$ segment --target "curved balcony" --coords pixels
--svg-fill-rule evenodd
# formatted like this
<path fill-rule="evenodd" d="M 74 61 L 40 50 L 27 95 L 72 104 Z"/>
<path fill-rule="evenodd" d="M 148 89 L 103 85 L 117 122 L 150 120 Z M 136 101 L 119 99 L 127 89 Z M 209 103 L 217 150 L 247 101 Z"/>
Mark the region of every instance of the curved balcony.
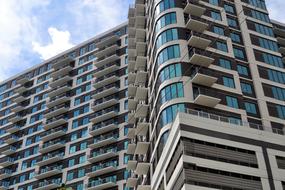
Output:
<path fill-rule="evenodd" d="M 55 167 L 47 167 L 40 169 L 40 170 L 35 176 L 36 179 L 42 179 L 50 177 L 55 175 L 63 173 L 62 172 L 62 166 L 59 166 Z"/>
<path fill-rule="evenodd" d="M 111 123 L 103 123 L 97 124 L 91 127 L 90 126 L 89 132 L 92 136 L 96 136 L 102 134 L 113 130 L 119 127 L 113 122 L 109 122 Z"/>
<path fill-rule="evenodd" d="M 110 176 L 112 177 L 108 177 L 101 179 L 101 178 L 90 182 L 86 185 L 86 189 L 89 190 L 100 190 L 112 188 L 117 186 L 117 183 L 116 176 Z"/>
<path fill-rule="evenodd" d="M 39 152 L 43 154 L 43 153 L 47 153 L 61 148 L 65 147 L 65 142 L 63 141 L 53 141 L 45 143 L 40 147 Z"/>
<path fill-rule="evenodd" d="M 220 103 L 221 99 L 216 97 L 219 97 L 219 94 L 216 94 L 218 93 L 212 90 L 203 88 L 195 88 L 193 89 L 194 103 L 196 104 L 210 107 L 214 107 Z"/>
<path fill-rule="evenodd" d="M 37 163 L 38 166 L 42 166 L 47 165 L 60 161 L 62 161 L 64 156 L 64 153 L 58 153 L 54 154 L 49 154 L 42 156 L 42 157 Z"/>
<path fill-rule="evenodd" d="M 49 141 L 49 140 L 57 138 L 62 136 L 66 134 L 67 129 L 64 127 L 58 127 L 60 128 L 52 129 L 51 129 L 43 133 L 42 137 L 41 135 L 41 140 L 44 142 Z"/>
<path fill-rule="evenodd" d="M 203 15 L 206 10 L 206 8 L 199 6 L 198 3 L 199 0 L 188 0 L 187 4 L 184 9 L 184 13 L 200 17 Z"/>
<path fill-rule="evenodd" d="M 117 167 L 117 162 L 111 161 L 109 162 L 108 162 L 101 164 L 101 163 L 97 165 L 92 166 L 90 171 L 87 174 L 87 176 L 91 178 L 94 177 L 102 175 L 116 171 Z"/>
<path fill-rule="evenodd" d="M 93 96 L 91 97 L 96 100 L 108 96 L 117 92 L 119 92 L 119 86 L 115 84 L 110 84 L 112 85 L 109 85 L 102 87 L 98 89 L 97 88 Z"/>
<path fill-rule="evenodd" d="M 93 163 L 101 161 L 114 157 L 118 155 L 117 150 L 116 148 L 110 148 L 112 149 L 108 148 L 110 149 L 101 149 L 92 153 L 89 155 L 88 156 L 88 162 Z"/>

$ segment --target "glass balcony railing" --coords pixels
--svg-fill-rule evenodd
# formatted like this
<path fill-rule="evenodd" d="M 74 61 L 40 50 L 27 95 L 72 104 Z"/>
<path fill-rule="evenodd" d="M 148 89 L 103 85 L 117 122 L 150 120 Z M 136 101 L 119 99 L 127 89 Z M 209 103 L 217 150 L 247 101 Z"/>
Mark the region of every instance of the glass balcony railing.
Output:
<path fill-rule="evenodd" d="M 117 177 L 115 176 L 109 176 L 111 177 L 102 178 L 104 179 L 99 179 L 92 181 L 88 183 L 88 187 L 92 187 L 101 185 L 107 183 L 111 182 L 116 183 L 117 179 Z"/>

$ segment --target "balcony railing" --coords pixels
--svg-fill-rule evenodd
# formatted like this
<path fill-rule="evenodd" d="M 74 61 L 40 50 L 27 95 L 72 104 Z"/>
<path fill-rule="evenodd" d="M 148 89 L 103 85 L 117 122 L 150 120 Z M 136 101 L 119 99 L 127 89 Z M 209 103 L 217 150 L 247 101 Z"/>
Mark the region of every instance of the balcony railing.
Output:
<path fill-rule="evenodd" d="M 92 181 L 87 184 L 87 188 L 99 186 L 103 184 L 110 183 L 116 183 L 117 179 L 117 177 L 115 176 L 109 176 L 111 177 L 102 178 L 104 179 L 99 179 Z"/>

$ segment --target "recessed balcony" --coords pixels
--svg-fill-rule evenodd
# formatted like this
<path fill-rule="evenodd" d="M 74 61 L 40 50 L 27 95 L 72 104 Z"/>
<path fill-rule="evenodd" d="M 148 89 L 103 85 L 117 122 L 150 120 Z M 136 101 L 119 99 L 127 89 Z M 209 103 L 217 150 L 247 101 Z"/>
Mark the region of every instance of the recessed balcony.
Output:
<path fill-rule="evenodd" d="M 10 144 L 17 143 L 15 142 L 19 141 L 19 137 L 15 135 L 12 135 L 8 137 L 5 141 L 5 143 Z"/>
<path fill-rule="evenodd" d="M 50 177 L 55 175 L 63 173 L 62 172 L 62 167 L 47 167 L 45 168 L 40 170 L 39 173 L 38 172 L 35 176 L 36 179 L 42 179 Z"/>
<path fill-rule="evenodd" d="M 120 57 L 116 54 L 114 53 L 113 55 L 109 55 L 100 59 L 96 59 L 98 60 L 94 61 L 94 65 L 98 68 L 103 66 L 109 63 L 116 62 L 114 61 L 120 60 Z"/>
<path fill-rule="evenodd" d="M 98 58 L 98 59 L 105 58 L 107 56 L 112 55 L 110 54 L 115 54 L 116 52 L 119 48 L 120 47 L 116 44 L 113 45 L 108 47 L 103 46 L 105 47 L 101 47 L 104 49 L 99 49 L 95 54 L 94 52 L 94 56 Z"/>
<path fill-rule="evenodd" d="M 49 99 L 46 105 L 48 108 L 51 108 L 64 103 L 70 100 L 70 97 L 66 97 L 68 96 L 65 94 L 61 94 L 63 95 L 56 96 L 52 98 L 49 98 Z"/>
<path fill-rule="evenodd" d="M 98 123 L 105 120 L 112 118 L 118 115 L 118 110 L 111 107 L 112 108 L 105 109 L 107 110 L 102 110 L 98 112 L 97 111 L 92 119 L 89 120 L 94 123 Z"/>
<path fill-rule="evenodd" d="M 113 130 L 119 127 L 117 125 L 113 123 L 108 123 L 110 124 L 101 124 L 95 125 L 91 127 L 90 126 L 89 132 L 92 136 L 96 136 L 102 134 Z"/>
<path fill-rule="evenodd" d="M 106 137 L 103 136 L 99 138 L 93 140 L 92 144 L 91 144 L 87 146 L 91 149 L 94 149 L 108 145 L 112 144 L 113 143 L 117 142 L 117 137 L 114 136 Z"/>
<path fill-rule="evenodd" d="M 200 52 L 202 51 L 195 49 L 191 51 L 189 57 L 190 57 L 190 61 L 188 61 L 192 64 L 204 67 L 209 67 L 214 61 L 214 59 L 205 54 L 205 55 Z"/>
<path fill-rule="evenodd" d="M 14 159 L 10 157 L 4 157 L 0 159 L 0 165 L 1 167 L 5 167 L 10 166 L 14 164 Z"/>
<path fill-rule="evenodd" d="M 137 142 L 137 143 L 136 147 L 135 152 L 134 154 L 138 154 L 143 155 L 147 154 L 150 143 L 148 142 Z"/>
<path fill-rule="evenodd" d="M 213 77 L 209 75 L 198 72 L 197 71 L 194 75 L 193 73 L 192 79 L 192 83 L 193 83 L 205 86 L 211 87 L 217 80 L 217 78 L 215 77 Z"/>
<path fill-rule="evenodd" d="M 119 92 L 119 89 L 117 85 L 108 85 L 110 86 L 106 86 L 99 88 L 101 89 L 97 89 L 95 93 L 92 97 L 93 99 L 97 100 L 115 93 Z"/>
<path fill-rule="evenodd" d="M 102 67 L 97 69 L 95 73 L 93 75 L 94 77 L 99 78 L 103 76 L 113 72 L 117 70 L 119 70 L 120 66 L 117 64 L 110 64 L 112 65 L 103 66 L 103 69 Z"/>
<path fill-rule="evenodd" d="M 199 17 L 201 17 L 204 13 L 206 10 L 207 9 L 198 5 L 194 4 L 193 3 L 188 1 L 188 2 L 184 9 L 184 13 Z"/>
<path fill-rule="evenodd" d="M 276 38 L 278 43 L 283 46 L 285 46 L 285 38 L 279 37 Z"/>
<path fill-rule="evenodd" d="M 58 118 L 55 118 L 47 120 L 45 126 L 44 124 L 44 129 L 47 130 L 51 129 L 60 125 L 66 124 L 67 123 L 67 119 L 66 119 L 62 117 Z"/>
<path fill-rule="evenodd" d="M 63 105 L 59 105 L 61 106 L 56 106 L 48 110 L 49 112 L 45 114 L 45 117 L 48 119 L 54 117 L 58 115 L 60 115 L 64 113 L 68 112 L 69 108 L 69 106 Z"/>
<path fill-rule="evenodd" d="M 6 132 L 11 134 L 17 132 L 21 130 L 21 126 L 16 125 L 12 125 L 11 127 L 6 130 Z"/>
<path fill-rule="evenodd" d="M 6 147 L 3 151 L 2 149 L 2 154 L 7 156 L 12 154 L 16 152 L 17 148 L 14 146 L 10 146 Z"/>
<path fill-rule="evenodd" d="M 29 78 L 27 77 L 23 77 L 17 80 L 17 84 L 23 85 L 28 82 L 29 82 Z"/>
<path fill-rule="evenodd" d="M 98 151 L 94 152 L 90 155 L 88 155 L 88 162 L 93 163 L 101 161 L 117 156 L 118 154 L 116 149 L 101 149 Z"/>
<path fill-rule="evenodd" d="M 110 97 L 103 98 L 99 100 L 97 100 L 95 101 L 92 107 L 92 109 L 94 112 L 110 107 L 115 105 L 119 103 L 119 100 L 117 96 L 112 96 Z"/>
<path fill-rule="evenodd" d="M 149 105 L 148 105 L 143 102 L 142 102 L 138 104 L 137 109 L 135 114 L 135 118 L 145 118 L 147 116 L 148 112 Z"/>
<path fill-rule="evenodd" d="M 61 141 L 57 142 L 51 142 L 45 143 L 40 147 L 39 152 L 43 154 L 46 153 L 59 149 L 65 147 L 65 143 Z"/>
<path fill-rule="evenodd" d="M 115 82 L 120 80 L 120 78 L 115 74 L 110 75 L 112 76 L 104 76 L 96 79 L 94 83 L 93 84 L 94 88 L 98 89 L 99 88 Z"/>
<path fill-rule="evenodd" d="M 63 160 L 63 154 L 55 154 L 57 155 L 51 154 L 46 154 L 48 155 L 44 155 L 41 160 L 37 162 L 37 165 L 40 166 L 48 165 L 53 163 L 58 162 Z"/>
<path fill-rule="evenodd" d="M 73 58 L 67 57 L 62 59 L 57 61 L 58 62 L 53 63 L 52 68 L 56 70 L 57 70 L 63 66 L 63 65 L 67 65 L 74 60 L 71 59 Z"/>
<path fill-rule="evenodd" d="M 42 181 L 38 183 L 34 186 L 33 187 L 34 190 L 50 190 L 59 188 L 61 185 L 61 181 L 59 180 L 55 180 L 49 181 L 43 180 L 45 181 Z"/>
<path fill-rule="evenodd" d="M 117 42 L 120 38 L 120 37 L 116 35 L 112 35 L 112 36 L 102 39 L 100 42 L 96 43 L 96 47 L 99 48 L 103 48 L 103 47 L 111 45 Z"/>
<path fill-rule="evenodd" d="M 210 45 L 211 41 L 212 40 L 205 39 L 207 38 L 200 37 L 197 35 L 192 35 L 188 41 L 188 45 L 192 47 L 195 47 L 200 49 L 204 49 L 204 50 Z"/>
<path fill-rule="evenodd" d="M 98 190 L 109 189 L 117 186 L 116 179 L 117 178 L 111 177 L 107 177 L 107 178 L 95 180 L 87 184 L 86 189 L 89 190 Z"/>
<path fill-rule="evenodd" d="M 117 166 L 116 163 L 112 163 L 114 164 L 101 164 L 93 166 L 92 165 L 91 171 L 87 173 L 87 176 L 90 178 L 96 177 L 102 175 L 109 173 L 114 172 L 117 170 Z"/>
<path fill-rule="evenodd" d="M 41 138 L 42 141 L 44 142 L 60 137 L 66 135 L 66 131 L 68 131 L 64 128 L 61 127 L 57 129 L 51 129 L 43 133 L 42 137 Z"/>
<path fill-rule="evenodd" d="M 149 171 L 150 165 L 150 163 L 140 162 L 138 162 L 135 170 L 135 173 L 139 175 L 147 175 Z"/>
<path fill-rule="evenodd" d="M 51 73 L 51 78 L 57 78 L 61 76 L 64 76 L 69 75 L 70 71 L 72 71 L 72 67 L 68 64 L 68 65 L 60 67 L 61 68 L 57 68 L 59 69 Z"/>
<path fill-rule="evenodd" d="M 197 32 L 202 33 L 208 28 L 209 24 L 204 21 L 196 19 L 195 17 L 189 17 L 189 18 L 186 24 L 186 28 L 190 29 L 189 30 Z"/>
<path fill-rule="evenodd" d="M 12 170 L 3 168 L 1 169 L 0 170 L 0 180 L 10 177 L 12 174 Z"/>
<path fill-rule="evenodd" d="M 200 105 L 210 107 L 214 107 L 220 103 L 221 99 L 214 97 L 215 96 L 216 96 L 215 92 L 209 90 L 198 88 L 193 90 L 194 98 L 194 103 Z M 211 94 L 213 95 L 210 95 Z"/>
<path fill-rule="evenodd" d="M 59 95 L 71 90 L 71 86 L 67 85 L 62 85 L 64 86 L 60 86 L 54 89 L 50 92 L 48 94 L 49 98 L 52 98 Z"/>
<path fill-rule="evenodd" d="M 26 97 L 25 97 L 21 95 L 19 96 L 14 99 L 13 98 L 13 102 L 17 103 L 18 104 L 26 100 Z"/>

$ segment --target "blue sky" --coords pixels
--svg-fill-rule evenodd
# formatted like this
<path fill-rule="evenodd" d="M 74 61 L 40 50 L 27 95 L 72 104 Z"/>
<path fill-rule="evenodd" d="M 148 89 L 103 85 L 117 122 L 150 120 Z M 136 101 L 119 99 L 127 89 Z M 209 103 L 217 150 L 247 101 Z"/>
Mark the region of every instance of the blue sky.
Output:
<path fill-rule="evenodd" d="M 22 71 L 71 47 L 127 20 L 127 12 L 129 4 L 133 3 L 133 0 L 0 0 L 0 82 Z M 285 6 L 285 0 L 267 0 L 267 3 L 271 18 L 285 22 L 285 15 L 282 11 Z"/>

